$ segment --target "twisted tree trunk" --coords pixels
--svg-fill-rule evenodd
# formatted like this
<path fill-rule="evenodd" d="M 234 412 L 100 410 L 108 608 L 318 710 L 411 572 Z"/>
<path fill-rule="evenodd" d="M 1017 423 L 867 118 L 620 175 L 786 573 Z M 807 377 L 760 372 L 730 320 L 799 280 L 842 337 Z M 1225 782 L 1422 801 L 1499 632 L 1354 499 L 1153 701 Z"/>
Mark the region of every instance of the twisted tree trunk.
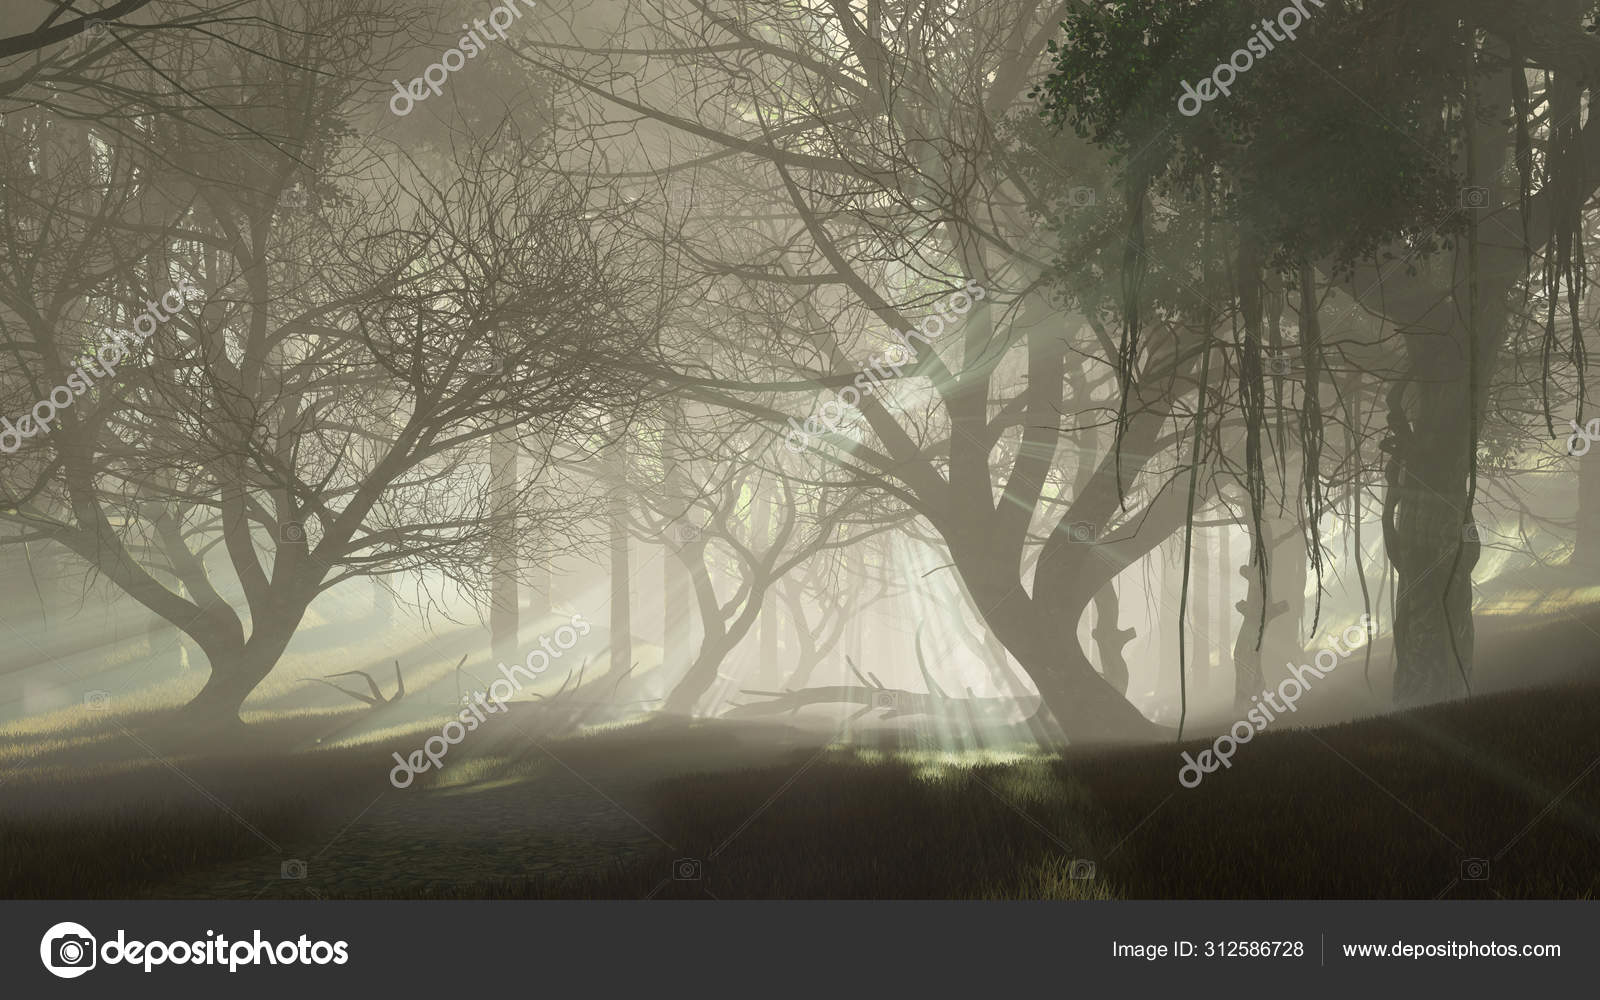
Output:
<path fill-rule="evenodd" d="M 1137 635 L 1135 629 L 1119 629 L 1119 597 L 1113 582 L 1100 590 L 1094 599 L 1095 623 L 1091 636 L 1095 639 L 1100 661 L 1102 675 L 1118 694 L 1126 696 L 1129 682 L 1129 672 L 1123 648 Z"/>
<path fill-rule="evenodd" d="M 1393 697 L 1401 705 L 1425 704 L 1469 692 L 1475 634 L 1471 614 L 1471 572 L 1479 557 L 1479 539 L 1468 506 L 1468 403 L 1456 382 L 1432 383 L 1419 380 L 1414 386 L 1417 393 L 1416 420 L 1410 421 L 1400 401 L 1406 386 L 1398 385 L 1390 392 L 1388 488 L 1385 509 L 1386 546 L 1397 573 L 1395 632 L 1396 668 Z"/>

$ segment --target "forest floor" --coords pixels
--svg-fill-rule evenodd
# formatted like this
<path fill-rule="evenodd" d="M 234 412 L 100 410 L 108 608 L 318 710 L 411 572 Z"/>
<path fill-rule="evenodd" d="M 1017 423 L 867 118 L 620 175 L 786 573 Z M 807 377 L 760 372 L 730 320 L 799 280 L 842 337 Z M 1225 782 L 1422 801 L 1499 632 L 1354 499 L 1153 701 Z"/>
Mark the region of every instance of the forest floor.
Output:
<path fill-rule="evenodd" d="M 1600 610 L 1584 603 L 1529 612 L 1512 587 L 1496 596 L 1507 613 L 1487 614 L 1480 654 L 1484 695 L 1422 709 L 1309 728 L 1268 728 L 1193 790 L 1179 785 L 1180 750 L 1198 754 L 1204 739 L 1178 746 L 1074 747 L 1056 753 L 1012 745 L 950 746 L 950 735 L 910 724 L 840 733 L 817 719 L 784 725 L 708 720 L 691 725 L 644 721 L 548 742 L 514 731 L 514 722 L 453 750 L 449 768 L 404 790 L 391 787 L 388 744 L 304 749 L 344 715 L 287 716 L 253 725 L 248 748 L 198 751 L 162 741 L 153 716 L 124 716 L 27 748 L 0 733 L 0 898 L 1435 898 L 1593 898 L 1600 894 L 1600 640 Z"/>

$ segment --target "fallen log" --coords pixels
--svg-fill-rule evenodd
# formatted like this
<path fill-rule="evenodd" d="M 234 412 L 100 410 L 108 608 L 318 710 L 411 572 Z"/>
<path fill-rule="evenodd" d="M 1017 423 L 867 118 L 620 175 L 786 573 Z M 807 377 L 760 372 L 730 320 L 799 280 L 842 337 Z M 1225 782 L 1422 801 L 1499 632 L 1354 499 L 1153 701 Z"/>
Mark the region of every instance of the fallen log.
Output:
<path fill-rule="evenodd" d="M 881 710 L 880 719 L 885 720 L 918 715 L 957 719 L 995 719 L 1017 710 L 1025 717 L 1038 709 L 1038 697 L 1016 699 L 1007 697 L 977 698 L 953 698 L 882 687 L 836 685 L 777 692 L 745 689 L 740 693 L 769 700 L 737 705 L 722 713 L 722 718 L 749 718 L 792 713 L 809 706 L 835 704 L 864 706 L 853 718 Z"/>

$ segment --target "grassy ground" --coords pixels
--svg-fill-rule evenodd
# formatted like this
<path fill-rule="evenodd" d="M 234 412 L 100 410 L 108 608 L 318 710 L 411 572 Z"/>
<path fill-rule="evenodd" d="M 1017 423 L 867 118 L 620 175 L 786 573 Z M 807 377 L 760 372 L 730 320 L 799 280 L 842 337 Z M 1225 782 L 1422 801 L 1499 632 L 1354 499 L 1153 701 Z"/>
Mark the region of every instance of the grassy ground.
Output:
<path fill-rule="evenodd" d="M 330 720 L 286 719 L 256 727 L 249 756 L 159 744 L 157 719 L 133 719 L 47 747 L 0 785 L 0 895 L 7 897 L 200 897 L 933 898 L 1490 897 L 1593 898 L 1600 883 L 1600 746 L 1592 722 L 1600 713 L 1600 685 L 1575 685 L 1497 695 L 1329 728 L 1266 733 L 1239 750 L 1231 770 L 1210 775 L 1197 790 L 1178 786 L 1176 747 L 1077 748 L 1055 755 L 919 749 L 914 730 L 859 733 L 848 747 L 815 730 L 712 723 L 689 728 L 639 724 L 546 745 L 503 729 L 451 763 L 443 783 L 391 789 L 387 752 L 366 747 L 289 752 Z"/>
<path fill-rule="evenodd" d="M 1209 775 L 1197 790 L 1178 785 L 1179 749 L 1197 752 L 1204 744 L 1042 752 L 990 732 L 986 748 L 945 749 L 946 735 L 914 728 L 834 730 L 802 719 L 790 725 L 721 722 L 617 725 L 558 742 L 540 738 L 536 713 L 498 716 L 450 753 L 448 767 L 401 791 L 390 786 L 391 750 L 420 746 L 438 722 L 375 725 L 361 707 L 258 709 L 246 734 L 208 745 L 173 736 L 161 711 L 132 700 L 113 713 L 70 707 L 0 733 L 0 898 L 363 898 L 367 897 L 752 898 L 1389 898 L 1477 897 L 1594 898 L 1600 885 L 1600 669 L 1600 613 L 1583 575 L 1562 570 L 1504 578 L 1483 589 L 1474 700 L 1317 728 L 1269 730 L 1238 750 L 1231 769 Z M 1387 694 L 1342 669 L 1291 720 L 1302 725 L 1377 710 Z M 453 684 L 448 656 L 438 655 L 436 685 Z"/>
<path fill-rule="evenodd" d="M 1167 747 L 984 763 L 919 752 L 890 757 L 839 750 L 758 769 L 673 779 L 654 786 L 650 802 L 670 849 L 610 871 L 556 882 L 539 879 L 463 887 L 459 895 L 639 897 L 1078 898 L 1088 896 L 1143 898 L 1593 898 L 1600 887 L 1600 776 L 1592 721 L 1600 707 L 1600 689 L 1589 687 L 1506 695 L 1330 729 L 1269 735 L 1241 750 L 1233 771 L 1212 775 L 1196 790 L 1181 789 L 1174 780 L 1179 758 Z M 672 879 L 673 855 L 700 860 L 699 880 Z M 1075 859 L 1094 864 L 1094 879 L 1072 878 Z"/>

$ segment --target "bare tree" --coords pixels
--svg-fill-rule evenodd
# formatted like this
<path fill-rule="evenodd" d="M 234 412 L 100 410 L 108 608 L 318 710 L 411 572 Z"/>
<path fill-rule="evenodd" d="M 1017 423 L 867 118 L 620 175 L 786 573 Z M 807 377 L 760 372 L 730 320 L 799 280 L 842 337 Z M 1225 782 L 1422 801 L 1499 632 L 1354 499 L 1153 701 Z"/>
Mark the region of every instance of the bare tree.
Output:
<path fill-rule="evenodd" d="M 572 144 L 603 143 L 640 183 L 642 199 L 680 206 L 667 238 L 704 276 L 705 299 L 765 334 L 759 347 L 702 326 L 680 369 L 685 393 L 787 426 L 787 420 L 870 375 L 862 357 L 890 352 L 895 331 L 913 329 L 940 301 L 972 284 L 986 290 L 984 300 L 935 346 L 913 339 L 899 373 L 857 404 L 864 422 L 852 436 L 826 435 L 818 443 L 843 483 L 870 482 L 936 527 L 989 625 L 1033 679 L 1051 712 L 1074 738 L 1150 735 L 1156 729 L 1090 665 L 1076 641 L 1076 622 L 1107 582 L 1183 522 L 1183 497 L 1165 488 L 1172 466 L 1145 468 L 1167 445 L 1173 392 L 1189 391 L 1200 350 L 1156 337 L 1134 373 L 1148 391 L 1131 405 L 1121 454 L 1088 454 L 1065 443 L 1076 424 L 1104 420 L 1109 397 L 1068 400 L 1065 375 L 1103 340 L 1091 325 L 1063 319 L 1049 298 L 1050 250 L 1035 221 L 1034 175 L 1062 171 L 1042 151 L 1020 163 L 1003 120 L 1019 107 L 1064 9 L 1022 3 L 956 4 L 935 11 L 877 4 L 864 11 L 838 4 L 628 4 L 615 39 L 605 44 L 580 32 L 523 47 L 530 65 L 563 82 L 574 96 Z M 1094 469 L 1081 493 L 1063 487 L 1058 462 Z M 634 62 L 644 56 L 663 70 L 648 88 L 633 85 Z M 805 481 L 824 472 L 801 462 L 787 473 Z M 1081 145 L 1085 185 L 1100 162 Z M 641 137 L 633 148 L 615 139 L 618 130 Z M 706 93 L 724 99 L 685 101 L 680 95 Z M 1081 544 L 1091 531 L 1103 544 Z"/>
<path fill-rule="evenodd" d="M 56 425 L 8 459 L 4 519 L 17 529 L 6 541 L 49 540 L 73 552 L 147 607 L 191 636 L 210 661 L 211 673 L 190 707 L 199 719 L 235 719 L 244 699 L 275 665 L 314 597 L 348 578 L 426 569 L 481 592 L 495 527 L 514 515 L 541 522 L 583 516 L 567 497 L 554 502 L 529 483 L 508 503 L 484 482 L 485 453 L 494 435 L 512 433 L 526 449 L 549 450 L 552 432 L 634 405 L 636 380 L 628 374 L 650 340 L 645 320 L 653 301 L 597 239 L 583 191 L 539 189 L 528 170 L 530 151 L 511 136 L 463 155 L 448 186 L 390 169 L 390 189 L 370 194 L 338 181 L 338 166 L 380 170 L 401 162 L 340 149 L 337 108 L 353 92 L 335 70 L 348 39 L 335 21 L 283 36 L 264 26 L 263 51 L 276 39 L 302 47 L 303 62 L 320 68 L 260 72 L 280 88 L 248 94 L 224 72 L 212 86 L 280 133 L 297 135 L 292 157 L 271 144 L 210 147 L 205 131 L 163 119 L 141 145 L 47 128 L 7 132 L 6 189 L 28 195 L 7 200 L 0 222 L 12 250 L 0 272 L 6 407 L 16 413 L 61 386 L 108 332 L 134 319 L 129 303 L 158 299 L 180 282 L 197 291 L 202 304 L 174 311 L 155 335 L 131 345 L 118 370 L 59 413 Z M 285 205 L 289 177 L 298 176 L 307 201 Z M 29 164 L 63 164 L 47 176 Z"/>

